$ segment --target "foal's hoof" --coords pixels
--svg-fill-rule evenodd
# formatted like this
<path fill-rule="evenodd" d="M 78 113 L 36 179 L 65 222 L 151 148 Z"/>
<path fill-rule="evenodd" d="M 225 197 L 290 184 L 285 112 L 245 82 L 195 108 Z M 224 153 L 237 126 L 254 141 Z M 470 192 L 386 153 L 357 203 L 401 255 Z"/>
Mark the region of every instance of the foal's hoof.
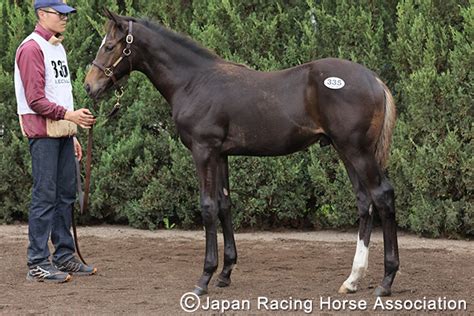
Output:
<path fill-rule="evenodd" d="M 215 285 L 217 287 L 228 287 L 231 283 L 231 279 L 229 278 L 223 278 L 219 277 L 216 282 Z"/>
<path fill-rule="evenodd" d="M 208 294 L 208 293 L 207 289 L 204 289 L 198 286 L 195 286 L 195 290 L 194 288 L 193 293 L 199 296 L 202 296 Z"/>
<path fill-rule="evenodd" d="M 338 291 L 338 293 L 342 294 L 346 294 L 355 293 L 357 289 L 356 288 L 352 289 L 349 288 L 344 285 L 346 284 L 342 284 Z"/>
<path fill-rule="evenodd" d="M 387 289 L 381 286 L 378 286 L 375 290 L 374 294 L 377 296 L 381 297 L 386 296 L 390 296 L 391 294 L 391 288 Z"/>

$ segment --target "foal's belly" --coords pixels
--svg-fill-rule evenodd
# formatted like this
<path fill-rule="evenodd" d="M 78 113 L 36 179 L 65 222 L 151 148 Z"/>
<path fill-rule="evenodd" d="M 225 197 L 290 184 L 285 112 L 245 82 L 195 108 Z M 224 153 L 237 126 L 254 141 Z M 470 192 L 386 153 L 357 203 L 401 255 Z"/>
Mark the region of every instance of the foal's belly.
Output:
<path fill-rule="evenodd" d="M 316 142 L 325 135 L 317 131 L 313 131 L 296 128 L 284 131 L 273 132 L 263 129 L 252 133 L 240 131 L 230 131 L 222 146 L 222 150 L 223 154 L 232 155 L 257 156 L 278 156 L 290 154 L 304 149 Z"/>

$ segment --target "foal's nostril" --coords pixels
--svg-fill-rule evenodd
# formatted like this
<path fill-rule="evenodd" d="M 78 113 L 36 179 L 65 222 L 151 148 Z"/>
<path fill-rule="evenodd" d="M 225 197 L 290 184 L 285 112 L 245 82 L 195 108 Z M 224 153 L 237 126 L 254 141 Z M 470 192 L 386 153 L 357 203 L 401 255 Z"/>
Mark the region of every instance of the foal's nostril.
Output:
<path fill-rule="evenodd" d="M 90 93 L 91 89 L 90 85 L 89 84 L 85 84 L 84 87 L 84 88 L 88 94 Z"/>

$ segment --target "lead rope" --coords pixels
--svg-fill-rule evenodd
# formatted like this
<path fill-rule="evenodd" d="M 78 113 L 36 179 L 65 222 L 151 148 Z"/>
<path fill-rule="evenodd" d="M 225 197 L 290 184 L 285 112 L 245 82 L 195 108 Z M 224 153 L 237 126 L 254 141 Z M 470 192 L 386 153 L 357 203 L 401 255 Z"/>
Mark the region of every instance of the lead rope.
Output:
<path fill-rule="evenodd" d="M 76 167 L 76 175 L 77 189 L 79 200 L 80 211 L 82 215 L 87 211 L 88 207 L 88 201 L 90 182 L 91 159 L 92 145 L 92 126 L 88 133 L 87 157 L 86 166 L 86 178 L 84 192 L 82 191 L 81 170 L 80 164 L 77 158 L 75 159 Z M 74 241 L 76 252 L 83 264 L 87 265 L 80 251 L 77 234 L 77 228 L 74 211 L 74 206 L 71 209 L 71 216 L 73 232 Z"/>
<path fill-rule="evenodd" d="M 87 153 L 86 156 L 86 176 L 85 180 L 84 193 L 83 207 L 81 210 L 82 215 L 83 213 L 87 212 L 88 208 L 89 201 L 90 183 L 92 155 L 93 135 L 93 127 L 91 127 L 88 131 Z"/>
<path fill-rule="evenodd" d="M 119 64 L 124 57 L 129 57 L 131 53 L 130 47 L 134 40 L 132 33 L 132 29 L 133 25 L 132 21 L 129 21 L 129 27 L 128 34 L 125 39 L 127 44 L 122 53 L 122 56 L 111 66 L 114 68 L 106 68 L 94 60 L 91 64 L 96 66 L 104 72 L 106 76 L 111 78 L 116 89 L 115 92 L 116 102 L 113 108 L 104 121 L 99 126 L 104 124 L 117 113 L 121 106 L 120 101 L 124 92 L 122 86 L 118 86 L 117 81 L 113 73 L 113 69 Z M 76 160 L 77 178 L 77 183 L 79 195 L 79 199 L 81 214 L 84 214 L 88 209 L 90 182 L 91 167 L 92 149 L 93 127 L 88 130 L 87 160 L 86 165 L 86 175 L 84 192 L 82 194 L 82 185 L 80 179 L 81 175 L 79 162 Z M 75 218 L 74 217 L 74 206 L 72 209 L 72 224 L 74 237 L 74 241 L 77 253 L 82 262 L 87 265 L 80 252 L 78 242 Z M 129 59 L 130 71 L 131 73 L 132 67 L 131 60 Z M 96 108 L 96 102 L 92 107 Z"/>
<path fill-rule="evenodd" d="M 79 196 L 80 211 L 82 215 L 88 211 L 89 201 L 90 186 L 91 176 L 92 152 L 93 142 L 93 125 L 88 131 L 87 151 L 86 156 L 86 174 L 84 188 L 84 192 L 82 192 L 80 165 L 78 161 L 76 161 L 76 169 L 77 183 Z M 112 110 L 107 116 L 105 121 L 101 125 L 105 123 L 117 113 L 121 106 L 120 102 L 124 92 L 122 87 L 116 89 L 115 94 L 116 98 L 116 102 Z M 74 213 L 74 208 L 72 208 L 72 222 L 74 241 L 77 254 L 83 264 L 87 265 L 87 264 L 82 255 L 79 248 L 76 223 Z M 94 108 L 96 108 L 96 104 L 94 104 Z"/>
<path fill-rule="evenodd" d="M 78 256 L 84 265 L 88 265 L 82 256 L 79 247 L 77 235 L 77 231 L 75 219 L 74 212 L 74 208 L 72 208 L 72 223 L 74 240 L 76 252 Z"/>

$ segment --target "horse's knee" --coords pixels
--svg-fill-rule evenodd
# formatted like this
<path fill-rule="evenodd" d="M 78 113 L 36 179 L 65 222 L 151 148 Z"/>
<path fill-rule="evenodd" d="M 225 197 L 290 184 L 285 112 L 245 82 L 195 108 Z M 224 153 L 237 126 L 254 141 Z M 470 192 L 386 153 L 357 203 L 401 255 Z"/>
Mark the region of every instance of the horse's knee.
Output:
<path fill-rule="evenodd" d="M 201 214 L 205 225 L 213 223 L 215 223 L 217 219 L 217 212 L 218 208 L 217 207 L 216 202 L 209 198 L 203 198 L 201 202 Z"/>

